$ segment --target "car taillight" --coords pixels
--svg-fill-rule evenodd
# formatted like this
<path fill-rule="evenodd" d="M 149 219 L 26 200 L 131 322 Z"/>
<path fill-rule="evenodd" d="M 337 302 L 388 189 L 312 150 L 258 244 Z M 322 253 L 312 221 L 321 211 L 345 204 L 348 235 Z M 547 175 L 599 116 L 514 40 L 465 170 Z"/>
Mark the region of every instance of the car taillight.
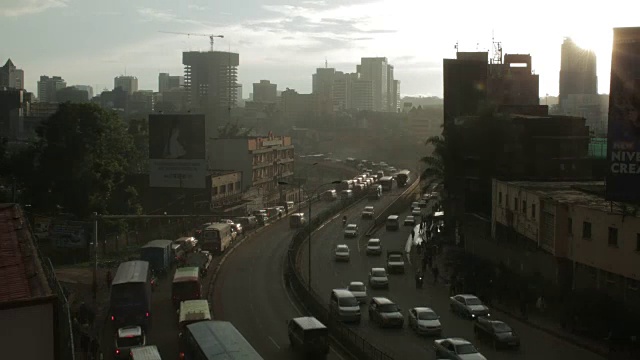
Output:
<path fill-rule="evenodd" d="M 184 352 L 182 352 L 179 354 L 179 358 L 180 360 L 184 360 L 185 359 L 185 355 Z"/>
<path fill-rule="evenodd" d="M 120 350 L 118 349 L 115 350 L 116 355 L 119 355 L 120 354 Z"/>
<path fill-rule="evenodd" d="M 112 322 L 113 320 L 114 322 L 115 318 L 112 314 L 111 319 Z"/>
<path fill-rule="evenodd" d="M 147 318 L 150 317 L 150 313 L 148 312 L 146 312 L 145 315 Z"/>

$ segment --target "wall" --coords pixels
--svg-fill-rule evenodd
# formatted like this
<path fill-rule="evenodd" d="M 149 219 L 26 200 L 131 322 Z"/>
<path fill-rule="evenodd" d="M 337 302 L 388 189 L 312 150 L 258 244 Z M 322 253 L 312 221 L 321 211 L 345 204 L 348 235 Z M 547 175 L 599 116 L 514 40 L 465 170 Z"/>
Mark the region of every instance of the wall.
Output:
<path fill-rule="evenodd" d="M 242 172 L 243 188 L 245 191 L 252 186 L 252 159 L 251 155 L 248 151 L 247 139 L 211 139 L 207 145 L 207 152 L 209 167 L 213 169 L 234 169 Z"/>
<path fill-rule="evenodd" d="M 494 179 L 493 194 L 493 221 L 506 226 L 512 226 L 516 231 L 537 244 L 541 244 L 540 235 L 540 225 L 541 219 L 540 199 L 538 195 L 500 181 Z M 492 236 L 495 237 L 496 233 L 495 227 L 492 228 Z"/>
<path fill-rule="evenodd" d="M 640 249 L 638 249 L 640 233 L 640 218 L 632 216 L 623 216 L 616 214 L 606 213 L 593 209 L 577 206 L 570 206 L 569 215 L 572 219 L 572 231 L 575 244 L 575 258 L 576 262 L 597 268 L 640 281 Z M 608 245 L 608 227 L 618 228 L 618 235 L 617 246 Z M 583 222 L 591 222 L 591 238 L 587 239 L 583 237 Z"/>
<path fill-rule="evenodd" d="M 0 338 L 0 347 L 3 359 L 40 360 L 49 360 L 60 359 L 56 354 L 56 335 L 55 327 L 56 325 L 54 305 L 52 300 L 49 302 L 0 310 L 0 323 L 5 330 Z"/>

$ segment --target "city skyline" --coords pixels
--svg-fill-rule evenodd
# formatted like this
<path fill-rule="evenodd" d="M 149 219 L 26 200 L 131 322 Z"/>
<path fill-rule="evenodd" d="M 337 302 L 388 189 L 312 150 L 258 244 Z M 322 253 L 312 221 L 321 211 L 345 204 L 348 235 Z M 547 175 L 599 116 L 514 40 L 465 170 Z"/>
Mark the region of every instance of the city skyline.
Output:
<path fill-rule="evenodd" d="M 525 53 L 533 56 L 533 68 L 540 77 L 540 95 L 558 93 L 561 45 L 565 36 L 572 37 L 578 45 L 594 50 L 598 58 L 598 87 L 601 93 L 608 93 L 611 53 L 612 27 L 633 26 L 632 12 L 620 11 L 623 1 L 609 1 L 606 8 L 581 8 L 579 17 L 569 18 L 576 10 L 572 5 L 542 0 L 529 9 L 526 17 L 514 12 L 495 12 L 501 8 L 507 9 L 508 2 L 498 1 L 490 7 L 469 2 L 464 12 L 457 11 L 461 4 L 414 4 L 406 0 L 400 0 L 407 6 L 386 0 L 374 2 L 352 1 L 348 4 L 334 0 L 320 1 L 286 1 L 270 5 L 251 0 L 208 6 L 205 1 L 192 0 L 183 2 L 173 0 L 129 2 L 116 0 L 105 6 L 67 0 L 39 0 L 20 5 L 3 5 L 0 14 L 8 29 L 0 35 L 7 51 L 2 57 L 9 58 L 25 72 L 25 87 L 34 93 L 40 75 L 61 76 L 70 84 L 80 83 L 93 85 L 96 91 L 111 87 L 114 76 L 127 74 L 138 77 L 141 89 L 158 90 L 157 73 L 183 74 L 182 51 L 209 50 L 208 38 L 159 33 L 165 31 L 226 35 L 224 39 L 215 39 L 214 50 L 240 53 L 239 83 L 248 85 L 266 78 L 283 88 L 290 87 L 302 93 L 311 93 L 311 74 L 327 60 L 329 66 L 345 72 L 353 72 L 361 57 L 386 56 L 395 66 L 395 78 L 402 81 L 402 95 L 442 96 L 442 58 L 455 58 L 454 46 L 458 42 L 460 51 L 491 50 L 491 34 L 502 43 L 505 54 Z M 555 26 L 539 29 L 541 19 Z M 451 16 L 439 16 L 434 10 Z M 438 34 L 430 37 L 422 34 Z"/>

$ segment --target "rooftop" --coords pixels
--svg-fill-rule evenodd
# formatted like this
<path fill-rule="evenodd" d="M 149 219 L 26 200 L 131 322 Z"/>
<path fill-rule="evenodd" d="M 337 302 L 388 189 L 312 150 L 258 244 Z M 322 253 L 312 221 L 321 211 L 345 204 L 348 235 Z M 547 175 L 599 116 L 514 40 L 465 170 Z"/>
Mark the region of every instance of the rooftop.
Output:
<path fill-rule="evenodd" d="M 574 205 L 614 214 L 622 214 L 621 205 L 624 203 L 616 203 L 616 206 L 612 206 L 612 202 L 605 200 L 604 195 L 605 189 L 605 185 L 603 181 L 558 182 L 514 181 L 507 181 L 506 183 L 510 185 L 517 186 L 532 192 L 543 198 L 550 198 L 558 203 Z"/>
<path fill-rule="evenodd" d="M 53 294 L 46 277 L 30 232 L 28 224 L 23 215 L 21 208 L 15 204 L 0 204 L 0 303 L 29 300 L 37 298 L 49 296 Z"/>

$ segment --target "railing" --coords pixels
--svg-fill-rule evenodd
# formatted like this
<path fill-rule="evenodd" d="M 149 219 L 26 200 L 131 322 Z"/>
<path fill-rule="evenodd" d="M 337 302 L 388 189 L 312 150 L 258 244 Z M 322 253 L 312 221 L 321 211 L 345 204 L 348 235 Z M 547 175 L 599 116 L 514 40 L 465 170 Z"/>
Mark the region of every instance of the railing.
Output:
<path fill-rule="evenodd" d="M 328 327 L 331 336 L 336 340 L 358 359 L 383 360 L 392 360 L 393 356 L 377 348 L 355 332 L 340 322 L 334 320 L 329 314 L 328 310 L 323 304 L 322 298 L 314 291 L 308 289 L 302 276 L 296 269 L 296 260 L 298 252 L 308 236 L 309 229 L 313 231 L 338 213 L 355 204 L 366 197 L 368 193 L 364 192 L 353 198 L 339 201 L 340 203 L 324 211 L 314 218 L 310 219 L 311 223 L 309 227 L 298 232 L 293 238 L 288 250 L 288 258 L 285 276 L 289 285 L 299 299 L 305 306 L 307 311 Z M 386 208 L 375 220 L 374 225 L 366 232 L 369 234 L 374 231 L 381 219 L 385 220 L 388 214 L 402 211 L 407 205 L 407 201 L 412 202 L 415 190 L 420 186 L 416 180 L 412 185 L 407 188 L 400 197 Z"/>

